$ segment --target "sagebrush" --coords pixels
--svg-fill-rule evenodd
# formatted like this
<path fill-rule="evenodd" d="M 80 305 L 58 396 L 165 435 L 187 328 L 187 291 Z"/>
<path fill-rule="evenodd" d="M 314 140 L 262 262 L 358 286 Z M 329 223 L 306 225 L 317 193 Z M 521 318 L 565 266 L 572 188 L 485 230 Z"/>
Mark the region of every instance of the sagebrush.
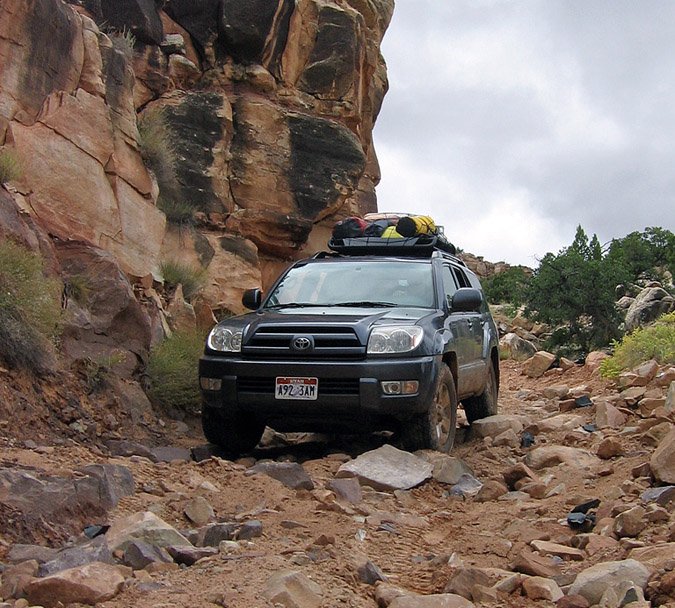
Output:
<path fill-rule="evenodd" d="M 172 288 L 182 285 L 183 293 L 184 298 L 189 301 L 201 290 L 204 285 L 206 277 L 206 273 L 204 269 L 195 267 L 189 264 L 173 260 L 161 262 L 160 269 L 167 287 Z"/>
<path fill-rule="evenodd" d="M 147 371 L 150 386 L 149 391 L 151 398 L 169 413 L 184 413 L 193 415 L 199 412 L 200 406 L 200 394 L 198 382 L 198 361 L 204 347 L 205 334 L 195 330 L 176 332 L 152 350 L 150 356 Z"/>
<path fill-rule="evenodd" d="M 614 352 L 612 356 L 601 363 L 600 371 L 603 376 L 609 378 L 615 378 L 623 371 L 632 369 L 645 361 L 653 359 L 662 365 L 675 364 L 675 311 L 661 317 L 653 324 L 644 328 L 640 328 L 625 336 L 619 341 L 614 343 Z"/>
<path fill-rule="evenodd" d="M 44 276 L 41 256 L 6 238 L 0 244 L 0 356 L 11 368 L 22 367 L 37 373 L 44 373 L 50 354 L 50 342 L 58 336 L 62 315 L 61 302 L 62 286 L 59 280 Z"/>

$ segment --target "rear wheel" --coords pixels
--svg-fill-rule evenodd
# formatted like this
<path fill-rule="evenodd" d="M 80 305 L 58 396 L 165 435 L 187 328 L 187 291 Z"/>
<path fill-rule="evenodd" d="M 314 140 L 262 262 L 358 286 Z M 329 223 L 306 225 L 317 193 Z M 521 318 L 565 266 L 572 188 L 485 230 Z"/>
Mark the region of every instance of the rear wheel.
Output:
<path fill-rule="evenodd" d="M 257 445 L 262 436 L 265 427 L 264 423 L 258 422 L 255 418 L 241 414 L 227 414 L 215 408 L 204 405 L 202 409 L 201 420 L 204 434 L 209 443 L 216 445 L 230 453 L 237 454 L 251 450 Z"/>
<path fill-rule="evenodd" d="M 439 371 L 433 400 L 427 412 L 416 416 L 404 424 L 401 431 L 401 442 L 403 447 L 410 451 L 421 449 L 433 449 L 448 454 L 453 447 L 456 429 L 457 407 L 458 401 L 452 373 L 447 365 L 441 364 Z"/>
<path fill-rule="evenodd" d="M 497 378 L 493 363 L 490 363 L 484 392 L 480 395 L 463 400 L 463 405 L 468 421 L 470 424 L 477 420 L 498 414 L 498 391 Z"/>

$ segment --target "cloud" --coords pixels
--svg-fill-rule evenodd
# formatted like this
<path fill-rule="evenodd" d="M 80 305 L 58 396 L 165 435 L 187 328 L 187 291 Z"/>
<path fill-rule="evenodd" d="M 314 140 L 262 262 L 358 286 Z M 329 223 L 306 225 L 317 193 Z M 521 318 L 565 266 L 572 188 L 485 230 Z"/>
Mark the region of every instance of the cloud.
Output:
<path fill-rule="evenodd" d="M 651 225 L 674 229 L 675 139 L 675 38 L 669 30 L 675 16 L 675 3 L 635 3 L 624 0 L 600 0 L 596 2 L 469 0 L 399 0 L 382 49 L 389 68 L 390 89 L 374 131 L 375 144 L 383 176 L 377 190 L 379 208 L 432 213 L 463 236 L 460 246 L 486 258 L 533 265 L 533 258 L 571 243 L 577 223 L 605 241 Z"/>

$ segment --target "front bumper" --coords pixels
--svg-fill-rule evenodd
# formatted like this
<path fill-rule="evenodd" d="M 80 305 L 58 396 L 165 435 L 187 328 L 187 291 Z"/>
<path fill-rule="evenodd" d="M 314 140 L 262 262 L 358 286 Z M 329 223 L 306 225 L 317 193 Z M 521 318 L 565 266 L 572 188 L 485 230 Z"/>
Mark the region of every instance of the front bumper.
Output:
<path fill-rule="evenodd" d="M 357 361 L 311 361 L 245 360 L 228 357 L 205 355 L 200 359 L 199 377 L 222 380 L 220 391 L 202 390 L 204 405 L 232 413 L 241 412 L 251 415 L 280 431 L 302 430 L 371 430 L 387 420 L 405 421 L 413 415 L 427 410 L 434 396 L 434 383 L 441 357 L 430 356 L 407 359 L 373 359 Z M 274 388 L 276 376 L 318 377 L 318 398 L 312 401 L 275 399 Z M 420 389 L 413 395 L 383 395 L 379 382 L 388 380 L 418 380 Z"/>

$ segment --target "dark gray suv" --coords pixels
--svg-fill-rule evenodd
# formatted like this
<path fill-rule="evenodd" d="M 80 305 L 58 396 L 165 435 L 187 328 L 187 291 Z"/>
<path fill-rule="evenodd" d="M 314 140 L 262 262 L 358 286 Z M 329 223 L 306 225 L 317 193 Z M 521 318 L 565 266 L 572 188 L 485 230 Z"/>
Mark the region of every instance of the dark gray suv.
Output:
<path fill-rule="evenodd" d="M 499 378 L 498 334 L 477 278 L 458 258 L 433 247 L 345 247 L 342 253 L 322 253 L 294 264 L 282 274 L 263 299 L 259 289 L 246 291 L 242 302 L 254 312 L 223 320 L 210 333 L 199 365 L 203 429 L 207 440 L 235 454 L 255 447 L 266 425 L 280 431 L 310 431 L 358 433 L 386 430 L 397 432 L 401 446 L 409 450 L 428 448 L 449 452 L 454 442 L 458 402 L 462 403 L 469 422 L 496 413 Z"/>

